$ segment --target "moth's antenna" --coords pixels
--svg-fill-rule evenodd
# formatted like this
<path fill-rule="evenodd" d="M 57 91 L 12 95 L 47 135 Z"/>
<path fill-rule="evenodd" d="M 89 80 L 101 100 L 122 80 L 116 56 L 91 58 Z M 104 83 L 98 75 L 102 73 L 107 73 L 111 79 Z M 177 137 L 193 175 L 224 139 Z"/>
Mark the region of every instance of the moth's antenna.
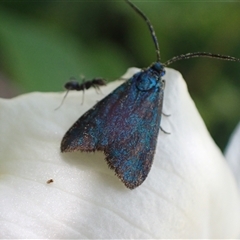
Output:
<path fill-rule="evenodd" d="M 140 9 L 131 2 L 128 0 L 125 1 L 144 19 L 148 26 L 152 37 L 154 42 L 157 56 L 157 62 L 160 62 L 161 57 L 160 56 L 160 51 L 158 41 L 153 27 L 150 21 L 144 14 Z"/>
<path fill-rule="evenodd" d="M 193 58 L 197 57 L 201 57 L 214 58 L 229 61 L 236 61 L 240 62 L 240 59 L 233 57 L 225 55 L 218 54 L 214 54 L 205 52 L 196 52 L 192 53 L 182 54 L 178 56 L 176 56 L 172 58 L 166 62 L 165 61 L 164 66 L 167 66 L 173 63 L 174 62 L 185 59 Z"/>

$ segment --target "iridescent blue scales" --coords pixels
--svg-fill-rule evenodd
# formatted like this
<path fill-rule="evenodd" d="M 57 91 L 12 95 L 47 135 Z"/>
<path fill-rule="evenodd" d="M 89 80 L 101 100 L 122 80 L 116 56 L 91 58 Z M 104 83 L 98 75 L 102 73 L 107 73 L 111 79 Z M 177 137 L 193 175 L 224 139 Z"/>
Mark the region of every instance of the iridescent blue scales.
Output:
<path fill-rule="evenodd" d="M 163 99 L 164 82 L 161 77 L 166 73 L 161 63 L 157 62 L 147 69 L 141 71 L 125 82 L 93 107 L 77 120 L 74 125 L 70 128 L 62 139 L 61 148 L 61 152 L 82 151 L 104 151 L 108 165 L 128 188 L 133 189 L 143 183 L 147 176 L 151 168 L 154 156 L 160 124 Z"/>

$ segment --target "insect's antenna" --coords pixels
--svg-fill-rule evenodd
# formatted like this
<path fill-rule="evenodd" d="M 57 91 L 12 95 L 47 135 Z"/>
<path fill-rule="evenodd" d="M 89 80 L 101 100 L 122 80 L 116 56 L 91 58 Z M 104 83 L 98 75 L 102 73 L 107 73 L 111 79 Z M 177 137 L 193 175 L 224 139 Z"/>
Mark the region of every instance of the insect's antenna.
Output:
<path fill-rule="evenodd" d="M 152 37 L 154 42 L 157 56 L 157 60 L 159 63 L 161 58 L 160 55 L 160 51 L 158 41 L 153 27 L 150 21 L 144 14 L 140 9 L 131 2 L 128 0 L 125 1 L 144 19 L 148 26 Z"/>
<path fill-rule="evenodd" d="M 59 109 L 62 105 L 69 92 L 69 90 L 67 90 L 66 94 L 64 96 L 60 105 L 59 104 L 59 108 L 58 106 L 55 110 L 54 108 L 55 111 Z"/>
<path fill-rule="evenodd" d="M 240 62 L 240 59 L 233 57 L 225 55 L 215 54 L 204 52 L 195 52 L 193 53 L 181 54 L 181 55 L 173 57 L 173 58 L 164 63 L 164 66 L 167 66 L 173 63 L 174 62 L 185 59 L 193 58 L 198 57 L 216 58 L 217 59 L 229 61 L 236 61 Z"/>

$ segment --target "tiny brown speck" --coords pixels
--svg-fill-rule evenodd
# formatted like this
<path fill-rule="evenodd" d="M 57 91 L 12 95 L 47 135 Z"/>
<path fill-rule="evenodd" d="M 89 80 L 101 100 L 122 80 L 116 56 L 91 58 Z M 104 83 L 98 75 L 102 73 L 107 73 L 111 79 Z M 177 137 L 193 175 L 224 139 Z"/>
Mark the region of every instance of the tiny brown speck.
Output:
<path fill-rule="evenodd" d="M 46 183 L 49 184 L 55 181 L 53 179 L 49 179 Z"/>

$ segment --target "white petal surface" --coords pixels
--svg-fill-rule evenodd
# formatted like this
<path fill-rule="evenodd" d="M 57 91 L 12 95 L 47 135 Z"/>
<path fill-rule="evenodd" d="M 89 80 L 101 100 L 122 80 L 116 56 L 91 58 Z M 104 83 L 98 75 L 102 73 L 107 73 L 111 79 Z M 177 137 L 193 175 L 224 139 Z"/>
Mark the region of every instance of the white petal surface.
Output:
<path fill-rule="evenodd" d="M 64 93 L 35 93 L 23 95 L 13 99 L 0 101 L 0 137 L 0 238 L 234 238 L 240 235 L 240 203 L 238 190 L 234 179 L 220 151 L 212 140 L 194 104 L 189 95 L 184 81 L 179 73 L 171 69 L 167 69 L 163 112 L 172 116 L 163 118 L 161 125 L 170 135 L 160 132 L 154 162 L 148 177 L 142 185 L 134 190 L 127 189 L 107 166 L 102 153 L 59 153 L 61 139 L 70 126 L 87 110 L 99 100 L 104 97 L 93 90 L 86 91 L 83 105 L 81 105 L 82 94 L 71 92 L 62 106 L 59 110 L 53 111 L 61 102 Z M 121 81 L 117 81 L 101 89 L 105 96 L 119 85 Z M 45 183 L 50 179 L 54 180 L 51 184 Z"/>
<path fill-rule="evenodd" d="M 240 123 L 239 123 L 232 135 L 229 142 L 225 152 L 225 155 L 231 169 L 236 179 L 239 188 L 240 190 Z"/>

